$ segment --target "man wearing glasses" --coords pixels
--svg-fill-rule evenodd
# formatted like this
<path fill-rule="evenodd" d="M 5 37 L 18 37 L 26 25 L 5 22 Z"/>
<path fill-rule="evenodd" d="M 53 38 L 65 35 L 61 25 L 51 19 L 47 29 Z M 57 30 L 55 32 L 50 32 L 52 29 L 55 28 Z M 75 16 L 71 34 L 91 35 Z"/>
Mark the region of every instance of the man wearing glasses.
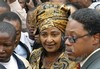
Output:
<path fill-rule="evenodd" d="M 81 68 L 79 69 L 100 69 L 100 12 L 97 11 L 92 9 L 86 8 L 85 9 L 81 9 L 72 14 L 71 17 L 68 22 L 65 33 L 65 44 L 66 48 L 65 50 L 67 54 L 69 59 L 73 61 L 75 61 L 79 63 Z"/>

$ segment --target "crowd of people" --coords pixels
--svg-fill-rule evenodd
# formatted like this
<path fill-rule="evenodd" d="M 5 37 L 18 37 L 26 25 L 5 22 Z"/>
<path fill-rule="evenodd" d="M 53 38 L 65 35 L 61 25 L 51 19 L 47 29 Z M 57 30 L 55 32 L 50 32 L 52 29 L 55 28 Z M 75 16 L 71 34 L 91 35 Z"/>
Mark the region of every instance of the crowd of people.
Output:
<path fill-rule="evenodd" d="M 100 1 L 98 0 L 0 0 L 0 69 L 100 69 L 100 20 Z"/>

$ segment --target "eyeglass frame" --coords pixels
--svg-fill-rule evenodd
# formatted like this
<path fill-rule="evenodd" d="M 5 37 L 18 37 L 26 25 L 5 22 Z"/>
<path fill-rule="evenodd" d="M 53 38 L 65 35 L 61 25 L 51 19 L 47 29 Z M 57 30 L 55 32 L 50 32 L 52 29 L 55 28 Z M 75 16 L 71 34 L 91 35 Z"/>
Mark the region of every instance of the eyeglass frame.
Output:
<path fill-rule="evenodd" d="M 66 36 L 64 37 L 64 41 L 66 41 L 68 39 L 70 43 L 76 43 L 77 40 L 86 36 L 87 36 L 91 35 L 88 33 L 86 34 L 85 34 L 81 36 L 77 37 L 73 36 Z"/>

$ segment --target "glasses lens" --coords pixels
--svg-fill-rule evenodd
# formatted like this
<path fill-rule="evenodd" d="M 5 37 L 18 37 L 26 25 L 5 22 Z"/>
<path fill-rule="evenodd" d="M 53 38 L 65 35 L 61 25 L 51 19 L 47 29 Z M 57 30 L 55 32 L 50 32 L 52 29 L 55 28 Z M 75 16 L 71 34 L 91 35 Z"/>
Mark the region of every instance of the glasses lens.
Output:
<path fill-rule="evenodd" d="M 74 43 L 75 43 L 76 40 L 75 37 L 69 36 L 65 36 L 67 37 L 64 37 L 65 42 L 68 38 L 69 42 Z"/>
<path fill-rule="evenodd" d="M 73 36 L 67 36 L 64 38 L 66 42 L 67 38 L 69 41 L 69 42 L 74 43 L 76 43 L 77 39 L 79 39 L 89 35 L 90 34 L 86 34 L 84 35 L 79 37 Z"/>
<path fill-rule="evenodd" d="M 75 43 L 75 41 L 74 37 L 70 37 L 68 38 L 69 42 L 74 43 Z"/>

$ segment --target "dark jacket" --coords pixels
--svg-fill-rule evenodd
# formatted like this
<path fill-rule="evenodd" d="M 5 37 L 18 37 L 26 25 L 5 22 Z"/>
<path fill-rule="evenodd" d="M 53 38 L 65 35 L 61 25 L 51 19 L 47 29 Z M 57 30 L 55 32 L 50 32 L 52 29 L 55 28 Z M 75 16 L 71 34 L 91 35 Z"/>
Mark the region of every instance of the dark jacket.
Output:
<path fill-rule="evenodd" d="M 81 69 L 100 69 L 100 50 L 98 51 L 91 56 L 85 63 L 82 67 Z"/>
<path fill-rule="evenodd" d="M 16 60 L 18 65 L 18 69 L 32 69 L 29 63 L 26 59 L 21 57 L 16 54 L 13 54 L 13 55 Z"/>

